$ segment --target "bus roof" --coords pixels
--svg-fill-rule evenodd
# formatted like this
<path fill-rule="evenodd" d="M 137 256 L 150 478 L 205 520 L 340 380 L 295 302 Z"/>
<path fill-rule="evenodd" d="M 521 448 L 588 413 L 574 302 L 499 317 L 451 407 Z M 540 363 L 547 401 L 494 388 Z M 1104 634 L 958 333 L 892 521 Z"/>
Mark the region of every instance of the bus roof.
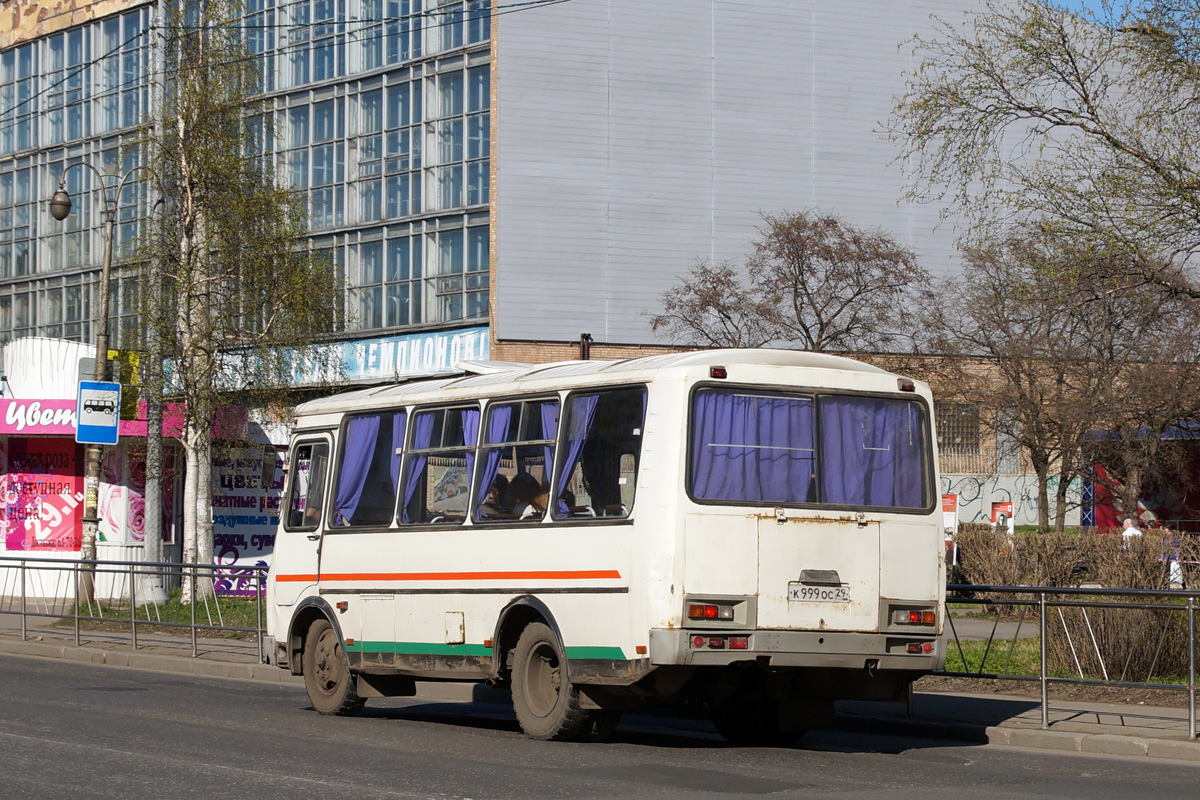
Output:
<path fill-rule="evenodd" d="M 434 394 L 452 399 L 460 390 L 464 397 L 474 394 L 486 395 L 535 391 L 551 384 L 567 388 L 590 385 L 653 380 L 656 375 L 673 368 L 742 365 L 803 368 L 887 375 L 887 371 L 868 364 L 843 357 L 804 351 L 747 348 L 743 349 L 716 349 L 676 353 L 612 361 L 568 361 L 539 364 L 492 361 L 464 361 L 456 366 L 463 373 L 447 377 L 418 379 L 346 392 L 306 402 L 296 407 L 296 415 L 335 414 L 395 404 L 419 402 Z"/>

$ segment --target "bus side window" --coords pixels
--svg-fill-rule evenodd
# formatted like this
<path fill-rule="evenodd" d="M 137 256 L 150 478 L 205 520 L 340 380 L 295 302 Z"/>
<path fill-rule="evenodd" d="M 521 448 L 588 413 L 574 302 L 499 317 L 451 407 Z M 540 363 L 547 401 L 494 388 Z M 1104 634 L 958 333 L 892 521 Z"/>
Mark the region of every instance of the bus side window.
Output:
<path fill-rule="evenodd" d="M 645 414 L 646 392 L 643 387 L 571 395 L 567 401 L 564 431 L 556 484 L 555 518 L 599 517 L 624 518 L 630 514 L 633 506 Z"/>
<path fill-rule="evenodd" d="M 328 445 L 322 442 L 301 444 L 296 449 L 291 468 L 291 485 L 288 497 L 288 507 L 287 528 L 292 529 L 315 529 L 319 523 L 323 502 L 323 494 L 326 470 L 328 462 Z"/>
<path fill-rule="evenodd" d="M 468 508 L 470 473 L 473 468 L 480 413 L 478 406 L 424 410 L 414 413 L 411 444 L 406 456 L 398 521 L 403 524 L 446 524 L 464 522 Z"/>
<path fill-rule="evenodd" d="M 499 521 L 540 522 L 545 516 L 549 495 L 549 470 L 553 463 L 558 426 L 559 404 L 557 398 L 524 400 L 505 403 L 494 403 L 489 406 L 480 457 L 481 467 L 476 482 L 475 522 Z"/>
<path fill-rule="evenodd" d="M 334 492 L 332 525 L 336 527 L 387 525 L 393 517 L 407 415 L 404 410 L 349 417 L 344 427 Z"/>

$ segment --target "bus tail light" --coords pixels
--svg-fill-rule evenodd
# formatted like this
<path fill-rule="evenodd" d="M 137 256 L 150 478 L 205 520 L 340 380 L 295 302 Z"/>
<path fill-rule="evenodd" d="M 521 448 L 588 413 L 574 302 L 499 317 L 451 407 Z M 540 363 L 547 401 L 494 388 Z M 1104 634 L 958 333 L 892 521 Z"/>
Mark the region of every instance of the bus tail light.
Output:
<path fill-rule="evenodd" d="M 911 654 L 931 654 L 933 651 L 933 642 L 913 642 L 907 644 L 907 652 Z"/>
<path fill-rule="evenodd" d="M 694 603 L 688 605 L 687 615 L 689 619 L 696 620 L 734 620 L 734 610 L 732 606 Z"/>
<path fill-rule="evenodd" d="M 733 636 L 735 637 L 730 637 L 728 641 L 730 649 L 735 649 L 744 650 L 748 649 L 748 637 L 740 636 Z"/>
<path fill-rule="evenodd" d="M 706 638 L 700 635 L 692 636 L 692 646 L 695 648 L 703 648 L 706 642 Z"/>
<path fill-rule="evenodd" d="M 895 624 L 908 625 L 934 625 L 936 622 L 936 611 L 927 609 L 900 609 L 892 611 L 892 621 Z"/>

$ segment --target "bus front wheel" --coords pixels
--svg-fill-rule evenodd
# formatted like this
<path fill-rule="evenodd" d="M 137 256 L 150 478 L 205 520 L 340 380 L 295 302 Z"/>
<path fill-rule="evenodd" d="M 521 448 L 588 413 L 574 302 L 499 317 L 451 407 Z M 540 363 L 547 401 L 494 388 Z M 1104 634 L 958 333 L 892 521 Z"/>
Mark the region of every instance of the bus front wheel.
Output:
<path fill-rule="evenodd" d="M 302 659 L 303 672 L 306 689 L 313 708 L 321 714 L 345 716 L 356 714 L 366 702 L 357 694 L 355 678 L 350 671 L 340 637 L 330 622 L 323 618 L 315 621 L 307 632 Z"/>
<path fill-rule="evenodd" d="M 571 741 L 579 738 L 591 728 L 592 718 L 582 707 L 579 690 L 569 680 L 567 661 L 562 647 L 553 631 L 544 623 L 536 622 L 525 626 L 515 646 L 512 664 L 512 691 L 514 707 L 520 727 L 530 737 L 542 740 Z"/>

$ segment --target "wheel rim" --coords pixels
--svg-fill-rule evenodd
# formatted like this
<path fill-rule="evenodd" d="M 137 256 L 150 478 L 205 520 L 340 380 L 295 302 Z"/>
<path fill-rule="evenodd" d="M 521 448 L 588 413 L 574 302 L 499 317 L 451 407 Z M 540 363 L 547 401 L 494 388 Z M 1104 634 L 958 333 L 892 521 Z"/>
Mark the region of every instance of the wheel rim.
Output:
<path fill-rule="evenodd" d="M 332 630 L 325 630 L 319 635 L 314 652 L 315 682 L 318 689 L 327 694 L 335 690 L 342 677 L 344 671 L 340 644 L 336 633 Z"/>
<path fill-rule="evenodd" d="M 526 697 L 529 708 L 536 716 L 544 718 L 551 715 L 558 703 L 561 694 L 564 676 L 562 666 L 556 650 L 549 642 L 541 641 L 531 650 L 526 667 L 527 676 Z"/>

